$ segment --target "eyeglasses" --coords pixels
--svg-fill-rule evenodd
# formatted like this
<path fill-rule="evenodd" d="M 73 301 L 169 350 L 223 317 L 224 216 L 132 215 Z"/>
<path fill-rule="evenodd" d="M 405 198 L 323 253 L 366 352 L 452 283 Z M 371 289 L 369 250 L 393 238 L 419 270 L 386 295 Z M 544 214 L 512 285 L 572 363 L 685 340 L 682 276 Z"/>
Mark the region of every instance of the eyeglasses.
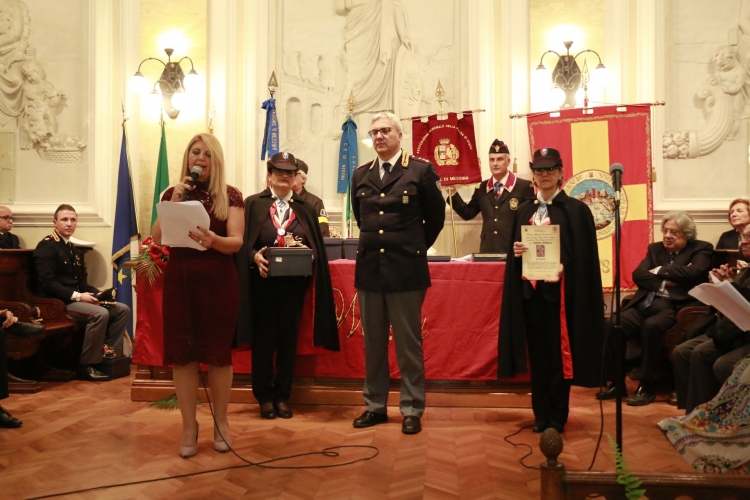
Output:
<path fill-rule="evenodd" d="M 541 175 L 546 174 L 550 175 L 560 168 L 556 166 L 553 167 L 548 167 L 536 168 L 532 169 L 534 175 Z"/>
<path fill-rule="evenodd" d="M 663 235 L 681 236 L 682 234 L 681 230 L 676 230 L 664 228 L 662 228 L 661 231 Z"/>
<path fill-rule="evenodd" d="M 291 177 L 296 176 L 297 172 L 296 170 L 287 170 L 279 169 L 275 167 L 271 169 L 271 173 L 280 176 L 289 176 Z"/>
<path fill-rule="evenodd" d="M 12 222 L 15 220 L 13 216 L 0 216 L 0 219 L 3 219 Z"/>
<path fill-rule="evenodd" d="M 742 241 L 750 241 L 750 234 L 741 234 L 739 238 Z"/>
<path fill-rule="evenodd" d="M 373 138 L 380 134 L 385 137 L 386 136 L 391 132 L 392 128 L 390 127 L 384 127 L 384 128 L 369 130 L 368 135 L 372 138 Z"/>

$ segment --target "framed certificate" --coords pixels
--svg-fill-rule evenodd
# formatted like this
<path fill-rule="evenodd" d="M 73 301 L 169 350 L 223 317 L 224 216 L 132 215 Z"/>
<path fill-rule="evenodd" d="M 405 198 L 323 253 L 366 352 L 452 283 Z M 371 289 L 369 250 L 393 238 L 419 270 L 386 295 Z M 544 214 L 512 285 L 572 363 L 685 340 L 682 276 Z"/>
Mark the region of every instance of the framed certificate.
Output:
<path fill-rule="evenodd" d="M 529 249 L 522 256 L 522 276 L 529 280 L 550 280 L 557 281 L 560 261 L 560 230 L 559 225 L 522 225 L 521 240 Z"/>

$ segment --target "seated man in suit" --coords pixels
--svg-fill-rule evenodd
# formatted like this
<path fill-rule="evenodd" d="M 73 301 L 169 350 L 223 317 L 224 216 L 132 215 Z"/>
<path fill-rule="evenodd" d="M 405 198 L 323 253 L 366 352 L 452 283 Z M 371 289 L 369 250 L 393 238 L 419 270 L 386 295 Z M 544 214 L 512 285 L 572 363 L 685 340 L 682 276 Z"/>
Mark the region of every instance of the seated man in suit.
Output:
<path fill-rule="evenodd" d="M 97 369 L 96 365 L 102 362 L 105 352 L 121 354 L 126 326 L 131 314 L 129 307 L 123 304 L 114 302 L 104 307 L 100 305 L 98 295 L 102 292 L 85 282 L 81 258 L 70 239 L 77 227 L 77 214 L 73 206 L 62 204 L 57 209 L 53 218 L 54 228 L 52 234 L 44 238 L 37 246 L 33 253 L 39 289 L 44 296 L 60 299 L 66 303 L 66 312 L 77 321 L 86 325 L 83 347 L 80 357 L 80 367 L 79 374 L 82 378 L 93 381 L 107 381 L 109 377 Z"/>
<path fill-rule="evenodd" d="M 10 232 L 13 227 L 13 220 L 14 220 L 12 212 L 8 207 L 0 206 L 0 249 L 19 249 L 20 247 L 18 237 Z"/>
<path fill-rule="evenodd" d="M 634 271 L 632 277 L 639 289 L 621 312 L 622 331 L 626 339 L 640 338 L 642 351 L 640 384 L 635 394 L 627 398 L 627 404 L 633 406 L 647 405 L 655 400 L 654 377 L 663 347 L 663 336 L 676 322 L 677 310 L 697 301 L 687 294 L 691 288 L 707 281 L 712 261 L 713 244 L 696 239 L 696 227 L 691 217 L 685 212 L 668 212 L 662 220 L 661 227 L 663 241 L 649 244 L 646 256 Z M 614 384 L 596 394 L 599 399 L 612 399 L 618 395 Z M 609 334 L 610 367 L 614 367 L 615 339 Z M 610 333 L 614 316 L 607 322 Z"/>
<path fill-rule="evenodd" d="M 8 383 L 7 357 L 6 336 L 19 338 L 29 338 L 39 334 L 44 328 L 30 323 L 20 323 L 10 310 L 0 308 L 0 400 L 9 398 Z M 9 412 L 0 405 L 0 428 L 17 428 L 22 426 L 22 421 L 11 416 Z"/>
<path fill-rule="evenodd" d="M 689 413 L 697 406 L 711 400 L 731 374 L 736 363 L 750 354 L 750 332 L 743 331 L 729 319 L 716 311 L 712 322 L 703 322 L 695 327 L 701 331 L 689 331 L 687 340 L 675 348 L 671 355 L 677 392 L 677 406 Z M 725 265 L 711 272 L 711 281 L 731 281 L 733 286 L 750 302 L 750 267 L 743 265 L 741 270 L 734 270 Z M 743 253 L 750 254 L 750 224 L 743 229 L 739 238 Z"/>
<path fill-rule="evenodd" d="M 483 182 L 475 190 L 469 203 L 465 203 L 459 194 L 452 189 L 453 210 L 464 220 L 470 220 L 482 212 L 482 229 L 479 253 L 496 253 L 507 254 L 512 247 L 510 234 L 516 209 L 522 202 L 536 198 L 530 181 L 519 178 L 507 170 L 510 163 L 510 156 L 508 146 L 501 141 L 495 139 L 489 150 L 489 164 L 492 177 Z"/>

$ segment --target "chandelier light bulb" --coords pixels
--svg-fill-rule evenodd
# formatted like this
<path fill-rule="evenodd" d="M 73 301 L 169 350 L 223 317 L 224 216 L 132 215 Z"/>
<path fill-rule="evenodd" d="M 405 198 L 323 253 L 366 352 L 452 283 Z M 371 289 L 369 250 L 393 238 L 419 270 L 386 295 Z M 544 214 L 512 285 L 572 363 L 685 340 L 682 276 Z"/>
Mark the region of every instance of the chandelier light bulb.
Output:
<path fill-rule="evenodd" d="M 129 84 L 130 90 L 139 95 L 143 95 L 148 92 L 149 84 L 146 79 L 140 71 L 137 71 L 130 79 Z"/>

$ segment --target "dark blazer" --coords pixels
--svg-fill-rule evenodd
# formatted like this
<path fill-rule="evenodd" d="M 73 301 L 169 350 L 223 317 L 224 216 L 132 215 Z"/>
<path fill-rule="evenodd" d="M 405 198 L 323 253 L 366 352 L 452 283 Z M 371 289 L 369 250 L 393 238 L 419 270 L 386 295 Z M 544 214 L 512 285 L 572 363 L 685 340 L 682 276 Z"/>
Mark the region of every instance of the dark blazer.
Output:
<path fill-rule="evenodd" d="M 535 194 L 530 181 L 516 177 L 516 181 L 511 192 L 505 190 L 496 203 L 494 187 L 488 193 L 487 188 L 488 183 L 494 183 L 493 178 L 483 181 L 475 190 L 469 203 L 467 205 L 457 192 L 452 196 L 454 211 L 464 220 L 471 220 L 481 212 L 482 216 L 482 225 L 479 253 L 508 253 L 512 250 L 511 235 L 514 213 L 523 201 L 535 199 Z"/>
<path fill-rule="evenodd" d="M 739 250 L 738 258 L 742 260 L 750 260 L 750 256 L 743 253 L 741 248 L 739 244 L 739 233 L 736 229 L 732 229 L 723 233 L 722 233 L 715 248 L 718 250 L 721 249 Z"/>
<path fill-rule="evenodd" d="M 329 237 L 330 233 L 327 212 L 321 199 L 308 191 L 303 187 L 301 192 L 297 194 L 297 197 L 306 202 L 311 206 L 317 218 L 321 231 L 323 237 Z"/>
<path fill-rule="evenodd" d="M 42 296 L 60 299 L 66 303 L 72 302 L 71 297 L 74 291 L 82 293 L 99 293 L 98 289 L 87 284 L 84 278 L 82 260 L 77 250 L 73 246 L 72 255 L 70 249 L 55 229 L 52 234 L 45 237 L 37 246 L 33 254 L 38 287 Z"/>
<path fill-rule="evenodd" d="M 378 162 L 374 160 L 357 168 L 352 176 L 353 210 L 360 232 L 355 271 L 355 287 L 363 290 L 385 292 L 423 290 L 431 285 L 427 260 L 427 250 L 436 240 L 443 227 L 445 216 L 445 203 L 439 187 L 439 178 L 432 164 L 426 160 L 406 155 L 406 166 L 403 161 L 404 150 L 382 184 L 378 169 Z"/>
<path fill-rule="evenodd" d="M 0 235 L 0 249 L 20 249 L 20 245 L 18 237 L 12 233 L 8 232 Z"/>
<path fill-rule="evenodd" d="M 633 307 L 651 291 L 658 291 L 665 280 L 676 284 L 666 287 L 674 306 L 680 307 L 696 301 L 693 297 L 688 295 L 689 290 L 698 285 L 708 281 L 708 273 L 712 267 L 712 259 L 713 245 L 704 241 L 696 240 L 688 243 L 677 255 L 673 264 L 669 266 L 670 257 L 662 242 L 653 243 L 648 246 L 647 255 L 633 272 L 632 277 L 638 289 L 633 298 L 624 309 Z M 649 270 L 661 266 L 658 274 L 652 274 Z"/>
<path fill-rule="evenodd" d="M 314 255 L 314 291 L 313 295 L 314 309 L 313 344 L 332 350 L 339 350 L 339 343 L 333 292 L 327 258 L 316 215 L 310 205 L 293 193 L 290 202 L 298 221 L 304 229 Z M 243 246 L 236 255 L 236 260 L 239 284 L 241 305 L 237 329 L 237 344 L 252 342 L 252 309 L 250 305 L 253 291 L 250 286 L 250 273 L 253 266 L 254 246 L 265 220 L 269 215 L 270 208 L 274 201 L 270 188 L 245 199 L 245 229 Z"/>

